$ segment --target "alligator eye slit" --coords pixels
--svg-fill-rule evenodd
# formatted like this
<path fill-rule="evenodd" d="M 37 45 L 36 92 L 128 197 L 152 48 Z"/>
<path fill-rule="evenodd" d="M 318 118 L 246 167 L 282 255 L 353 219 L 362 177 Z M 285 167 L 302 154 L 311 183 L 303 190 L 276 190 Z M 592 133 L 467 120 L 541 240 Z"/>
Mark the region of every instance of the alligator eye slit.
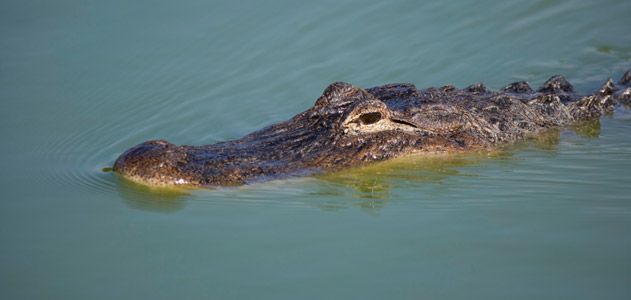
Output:
<path fill-rule="evenodd" d="M 371 113 L 366 113 L 361 115 L 359 118 L 360 122 L 364 125 L 368 125 L 373 124 L 379 121 L 382 117 L 380 112 L 369 112 Z"/>
<path fill-rule="evenodd" d="M 405 125 L 410 126 L 415 128 L 419 128 L 417 126 L 411 123 L 405 121 L 394 119 L 392 119 L 392 122 Z"/>

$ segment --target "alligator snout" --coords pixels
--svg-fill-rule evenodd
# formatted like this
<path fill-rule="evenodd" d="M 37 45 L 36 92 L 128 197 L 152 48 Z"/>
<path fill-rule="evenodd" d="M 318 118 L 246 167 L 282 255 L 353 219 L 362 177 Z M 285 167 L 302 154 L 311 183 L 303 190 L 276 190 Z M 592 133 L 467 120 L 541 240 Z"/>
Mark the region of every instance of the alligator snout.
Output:
<path fill-rule="evenodd" d="M 187 161 L 187 155 L 183 148 L 175 145 L 163 140 L 152 140 L 137 145 L 128 150 L 117 159 L 113 167 L 114 171 L 119 173 L 132 180 L 153 185 L 194 185 L 198 183 L 189 175 L 183 171 Z"/>

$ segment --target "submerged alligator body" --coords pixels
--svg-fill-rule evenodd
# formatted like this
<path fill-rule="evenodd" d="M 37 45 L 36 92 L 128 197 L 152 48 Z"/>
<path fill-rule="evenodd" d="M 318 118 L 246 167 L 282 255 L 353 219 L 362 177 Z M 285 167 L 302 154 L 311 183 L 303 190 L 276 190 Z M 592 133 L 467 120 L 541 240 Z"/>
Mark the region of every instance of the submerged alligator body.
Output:
<path fill-rule="evenodd" d="M 176 185 L 199 186 L 237 185 L 277 178 L 326 172 L 392 158 L 416 152 L 453 152 L 483 150 L 515 141 L 549 128 L 566 126 L 586 120 L 594 119 L 611 112 L 616 104 L 631 105 L 631 69 L 616 83 L 610 79 L 595 93 L 585 96 L 578 96 L 569 82 L 561 76 L 553 76 L 536 92 L 525 82 L 515 82 L 497 91 L 489 91 L 481 84 L 475 84 L 461 90 L 450 85 L 439 88 L 417 89 L 413 84 L 391 84 L 365 89 L 340 82 L 329 85 L 311 108 L 286 121 L 249 134 L 240 139 L 203 146 L 178 146 L 162 140 L 147 141 L 126 151 L 115 162 L 114 171 L 132 180 L 146 184 L 162 186 Z"/>

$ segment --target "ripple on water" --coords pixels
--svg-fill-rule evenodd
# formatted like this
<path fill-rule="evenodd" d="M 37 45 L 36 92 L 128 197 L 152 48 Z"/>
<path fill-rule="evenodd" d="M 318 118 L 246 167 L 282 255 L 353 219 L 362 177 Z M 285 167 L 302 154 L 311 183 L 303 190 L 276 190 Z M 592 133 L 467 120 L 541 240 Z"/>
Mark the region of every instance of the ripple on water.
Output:
<path fill-rule="evenodd" d="M 116 189 L 116 184 L 113 179 L 111 173 L 104 172 L 103 169 L 111 166 L 108 161 L 110 159 L 105 159 L 112 151 L 112 145 L 100 145 L 100 147 L 93 147 L 102 143 L 98 138 L 91 134 L 98 132 L 98 128 L 91 130 L 83 131 L 66 139 L 56 138 L 54 142 L 41 149 L 34 149 L 40 154 L 42 159 L 49 161 L 49 165 L 53 166 L 51 170 L 38 173 L 40 180 L 53 186 L 64 187 L 72 186 L 82 188 L 89 192 L 109 193 Z M 90 151 L 84 151 L 87 149 L 93 149 Z"/>

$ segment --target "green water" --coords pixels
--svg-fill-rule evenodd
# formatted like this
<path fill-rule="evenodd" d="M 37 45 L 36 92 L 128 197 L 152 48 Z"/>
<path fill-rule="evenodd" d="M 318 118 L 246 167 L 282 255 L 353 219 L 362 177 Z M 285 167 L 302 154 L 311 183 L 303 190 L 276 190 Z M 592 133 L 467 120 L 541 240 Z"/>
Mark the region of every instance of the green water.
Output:
<path fill-rule="evenodd" d="M 454 84 L 461 87 L 481 80 L 494 89 L 520 79 L 539 85 L 553 74 L 564 73 L 581 93 L 596 89 L 609 75 L 617 78 L 631 66 L 631 1 L 488 1 L 419 3 L 412 1 L 234 2 L 186 1 L 9 1 L 0 3 L 0 299 L 631 299 L 631 111 L 621 110 L 586 129 L 557 131 L 499 152 L 448 157 L 408 158 L 368 168 L 323 176 L 276 181 L 235 188 L 183 191 L 154 191 L 125 182 L 104 171 L 121 152 L 144 140 L 160 138 L 179 144 L 206 144 L 236 138 L 309 108 L 329 83 L 342 80 L 364 87 L 393 82 L 414 82 L 420 87 Z"/>

